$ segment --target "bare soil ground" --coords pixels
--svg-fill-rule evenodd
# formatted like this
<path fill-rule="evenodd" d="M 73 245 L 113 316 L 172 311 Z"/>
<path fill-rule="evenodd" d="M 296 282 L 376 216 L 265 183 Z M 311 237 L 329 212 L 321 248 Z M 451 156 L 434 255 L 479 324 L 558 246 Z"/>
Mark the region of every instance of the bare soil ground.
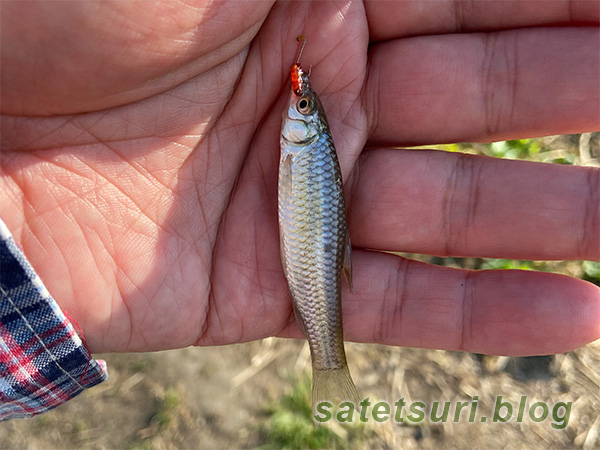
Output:
<path fill-rule="evenodd" d="M 263 341 L 225 347 L 191 348 L 160 353 L 104 355 L 110 367 L 110 380 L 57 409 L 33 419 L 7 422 L 0 425 L 0 447 L 36 449 L 172 449 L 255 448 L 269 442 L 260 425 L 266 420 L 265 406 L 294 388 L 294 373 L 309 373 L 309 356 L 304 342 L 271 338 Z M 436 424 L 428 420 L 416 425 L 389 420 L 381 424 L 370 421 L 363 431 L 364 436 L 355 443 L 361 448 L 600 448 L 600 341 L 573 352 L 549 357 L 525 358 L 485 357 L 461 353 L 348 343 L 348 355 L 360 393 L 370 398 L 373 403 L 379 399 L 392 403 L 403 397 L 408 404 L 419 400 L 430 406 L 433 401 L 471 401 L 475 395 L 479 398 L 476 419 L 472 424 L 464 413 L 458 423 L 453 423 L 454 405 L 447 423 Z M 514 406 L 512 418 L 508 423 L 492 423 L 495 398 L 500 395 Z M 552 418 L 551 409 L 558 401 L 572 404 L 567 426 L 556 430 L 552 425 L 566 423 Z M 540 424 L 528 419 L 529 407 L 539 400 L 549 405 L 549 417 Z M 522 423 L 516 422 L 517 408 L 522 396 L 527 396 L 527 407 Z M 488 420 L 482 424 L 480 416 L 486 416 Z"/>

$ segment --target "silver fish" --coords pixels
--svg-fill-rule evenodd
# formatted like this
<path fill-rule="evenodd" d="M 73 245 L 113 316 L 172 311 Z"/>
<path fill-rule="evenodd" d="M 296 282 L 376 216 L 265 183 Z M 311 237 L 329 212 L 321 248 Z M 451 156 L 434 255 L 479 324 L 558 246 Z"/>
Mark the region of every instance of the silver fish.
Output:
<path fill-rule="evenodd" d="M 342 270 L 351 287 L 351 247 L 347 225 L 342 177 L 337 156 L 326 115 L 318 96 L 311 87 L 309 77 L 301 68 L 299 60 L 306 41 L 301 35 L 297 40 L 302 41 L 296 62 L 291 68 L 292 90 L 284 116 L 280 140 L 281 152 L 279 170 L 278 203 L 281 258 L 284 271 L 292 297 L 296 319 L 309 343 L 313 372 L 313 410 L 322 401 L 358 401 L 358 394 L 349 372 L 344 349 L 341 304 L 341 274 Z"/>

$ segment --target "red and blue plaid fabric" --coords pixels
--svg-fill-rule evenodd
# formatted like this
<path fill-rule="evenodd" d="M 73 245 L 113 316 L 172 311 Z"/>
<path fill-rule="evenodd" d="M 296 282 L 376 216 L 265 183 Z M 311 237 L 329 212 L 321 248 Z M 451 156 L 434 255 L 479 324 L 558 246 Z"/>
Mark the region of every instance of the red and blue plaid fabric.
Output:
<path fill-rule="evenodd" d="M 105 362 L 94 360 L 73 327 L 48 292 L 14 241 L 4 223 L 0 221 L 0 421 L 15 418 L 27 418 L 56 407 L 76 396 L 84 390 L 105 380 L 107 376 Z"/>

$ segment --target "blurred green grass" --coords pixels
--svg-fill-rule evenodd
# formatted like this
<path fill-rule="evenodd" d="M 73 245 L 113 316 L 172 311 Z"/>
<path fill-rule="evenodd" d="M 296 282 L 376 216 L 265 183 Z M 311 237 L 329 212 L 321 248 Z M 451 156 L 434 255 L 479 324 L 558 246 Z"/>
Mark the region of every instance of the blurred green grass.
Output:
<path fill-rule="evenodd" d="M 600 132 L 592 133 L 549 136 L 530 139 L 519 139 L 482 143 L 468 142 L 414 147 L 440 150 L 444 151 L 483 155 L 506 159 L 517 159 L 560 164 L 579 165 L 600 165 Z"/>
<path fill-rule="evenodd" d="M 311 378 L 305 375 L 292 381 L 294 386 L 288 394 L 284 395 L 281 399 L 272 401 L 265 409 L 265 413 L 269 418 L 260 426 L 260 432 L 264 434 L 266 443 L 261 449 L 297 449 L 301 448 L 310 449 L 332 448 L 341 449 L 350 448 L 350 442 L 354 447 L 363 442 L 367 435 L 360 425 L 344 426 L 336 423 L 328 425 L 316 426 L 312 418 L 311 389 Z"/>

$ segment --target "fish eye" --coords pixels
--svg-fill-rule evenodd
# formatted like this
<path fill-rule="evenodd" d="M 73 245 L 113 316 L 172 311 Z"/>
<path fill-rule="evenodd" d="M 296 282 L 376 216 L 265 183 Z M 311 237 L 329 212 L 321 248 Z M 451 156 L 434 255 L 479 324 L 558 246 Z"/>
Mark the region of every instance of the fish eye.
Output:
<path fill-rule="evenodd" d="M 307 114 L 311 112 L 311 104 L 310 100 L 306 97 L 301 97 L 303 98 L 300 98 L 297 104 L 298 111 L 303 114 Z"/>

